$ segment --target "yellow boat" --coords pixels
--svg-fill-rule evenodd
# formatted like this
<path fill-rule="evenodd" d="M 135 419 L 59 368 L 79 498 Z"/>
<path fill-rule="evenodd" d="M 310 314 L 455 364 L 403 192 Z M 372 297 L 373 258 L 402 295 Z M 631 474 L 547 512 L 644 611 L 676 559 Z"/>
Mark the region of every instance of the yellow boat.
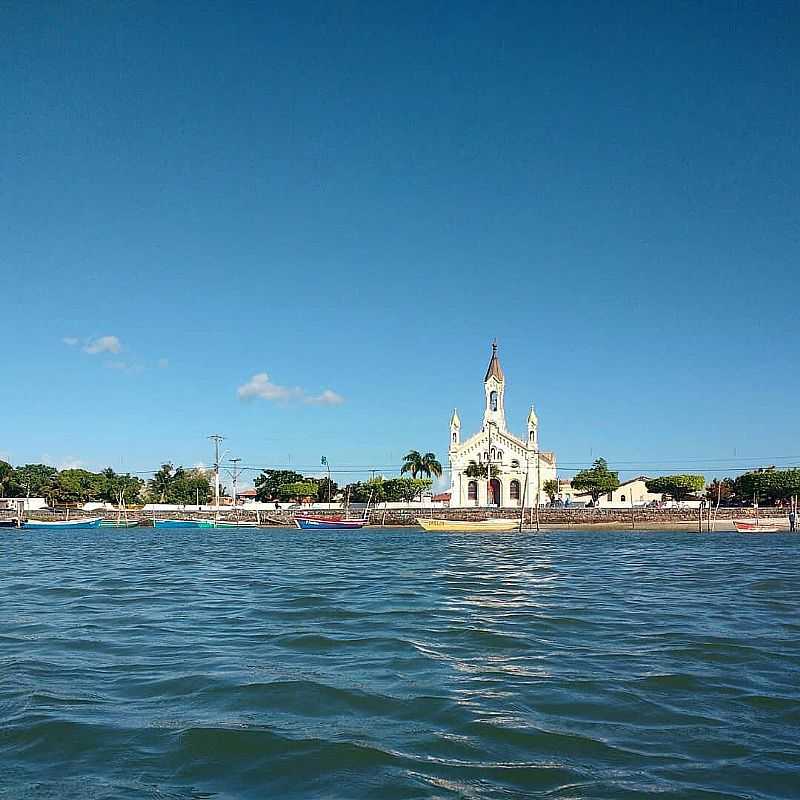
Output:
<path fill-rule="evenodd" d="M 519 529 L 519 520 L 498 518 L 481 520 L 453 520 L 426 518 L 417 518 L 417 522 L 424 530 L 434 532 L 508 532 Z"/>

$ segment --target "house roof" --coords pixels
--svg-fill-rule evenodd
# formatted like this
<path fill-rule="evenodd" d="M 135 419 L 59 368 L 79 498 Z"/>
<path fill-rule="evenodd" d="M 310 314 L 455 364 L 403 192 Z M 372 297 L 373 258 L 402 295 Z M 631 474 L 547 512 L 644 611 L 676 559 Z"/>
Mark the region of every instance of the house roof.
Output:
<path fill-rule="evenodd" d="M 504 373 L 497 357 L 497 346 L 496 342 L 492 342 L 492 355 L 489 363 L 484 381 L 486 383 L 490 377 L 494 377 L 499 381 L 504 382 Z"/>
<path fill-rule="evenodd" d="M 451 493 L 449 492 L 439 494 L 435 495 L 432 498 L 433 501 L 446 501 L 451 499 Z"/>

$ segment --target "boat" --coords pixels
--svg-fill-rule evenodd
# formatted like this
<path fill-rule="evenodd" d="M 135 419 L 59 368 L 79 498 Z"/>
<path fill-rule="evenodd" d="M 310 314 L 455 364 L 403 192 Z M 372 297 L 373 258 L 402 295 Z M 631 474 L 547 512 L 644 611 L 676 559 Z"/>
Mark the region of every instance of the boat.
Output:
<path fill-rule="evenodd" d="M 732 520 L 736 531 L 746 533 L 774 533 L 781 530 L 781 526 L 774 524 L 766 523 L 756 519 L 755 521 L 749 520 Z"/>
<path fill-rule="evenodd" d="M 128 528 L 137 527 L 140 523 L 136 520 L 102 520 L 99 527 Z"/>
<path fill-rule="evenodd" d="M 25 522 L 17 519 L 0 519 L 0 528 L 13 528 L 24 527 Z"/>
<path fill-rule="evenodd" d="M 343 530 L 358 529 L 362 528 L 368 524 L 368 520 L 366 517 L 357 519 L 346 519 L 339 515 L 326 517 L 306 515 L 296 515 L 294 518 L 296 526 L 301 529 L 308 530 Z"/>
<path fill-rule="evenodd" d="M 92 528 L 99 527 L 103 519 L 98 517 L 96 518 L 78 518 L 70 520 L 59 520 L 49 521 L 29 519 L 25 522 L 26 527 L 32 527 L 55 528 L 61 529 L 66 528 L 72 529 L 77 528 Z"/>
<path fill-rule="evenodd" d="M 454 520 L 427 518 L 417 518 L 417 522 L 424 530 L 432 532 L 509 532 L 519 529 L 519 519 L 504 519 L 496 518 L 481 520 Z"/>
<path fill-rule="evenodd" d="M 153 519 L 153 525 L 157 528 L 209 528 L 214 527 L 214 520 L 178 519 Z"/>
<path fill-rule="evenodd" d="M 246 521 L 224 520 L 218 520 L 213 523 L 214 527 L 218 528 L 257 527 L 256 521 Z"/>

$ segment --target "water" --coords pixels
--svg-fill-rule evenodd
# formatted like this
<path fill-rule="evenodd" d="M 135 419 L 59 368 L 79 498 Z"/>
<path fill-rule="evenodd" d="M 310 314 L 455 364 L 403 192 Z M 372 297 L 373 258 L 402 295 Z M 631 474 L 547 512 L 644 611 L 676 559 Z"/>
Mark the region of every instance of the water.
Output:
<path fill-rule="evenodd" d="M 433 535 L 410 531 L 308 532 L 277 530 L 109 530 L 10 532 L 0 533 L 0 798 L 472 798 L 796 798 L 800 793 L 800 536 L 699 535 L 684 533 L 553 533 L 536 535 Z"/>

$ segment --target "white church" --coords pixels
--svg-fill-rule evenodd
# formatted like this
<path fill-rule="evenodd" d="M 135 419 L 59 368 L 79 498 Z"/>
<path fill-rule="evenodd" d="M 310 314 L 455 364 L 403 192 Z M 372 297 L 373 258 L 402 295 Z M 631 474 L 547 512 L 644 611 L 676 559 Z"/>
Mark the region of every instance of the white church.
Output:
<path fill-rule="evenodd" d="M 507 430 L 504 408 L 505 377 L 497 355 L 497 345 L 493 342 L 492 353 L 484 381 L 485 405 L 482 428 L 476 433 L 462 441 L 460 417 L 455 409 L 450 424 L 449 462 L 452 479 L 450 507 L 497 506 L 512 507 L 522 505 L 524 495 L 525 506 L 535 506 L 538 493 L 540 504 L 548 501 L 542 488 L 547 480 L 556 479 L 557 472 L 555 453 L 539 451 L 538 419 L 532 405 L 528 415 L 526 438 L 519 438 Z M 470 465 L 484 468 L 486 473 L 481 477 L 470 477 Z M 488 465 L 492 467 L 490 477 Z"/>

